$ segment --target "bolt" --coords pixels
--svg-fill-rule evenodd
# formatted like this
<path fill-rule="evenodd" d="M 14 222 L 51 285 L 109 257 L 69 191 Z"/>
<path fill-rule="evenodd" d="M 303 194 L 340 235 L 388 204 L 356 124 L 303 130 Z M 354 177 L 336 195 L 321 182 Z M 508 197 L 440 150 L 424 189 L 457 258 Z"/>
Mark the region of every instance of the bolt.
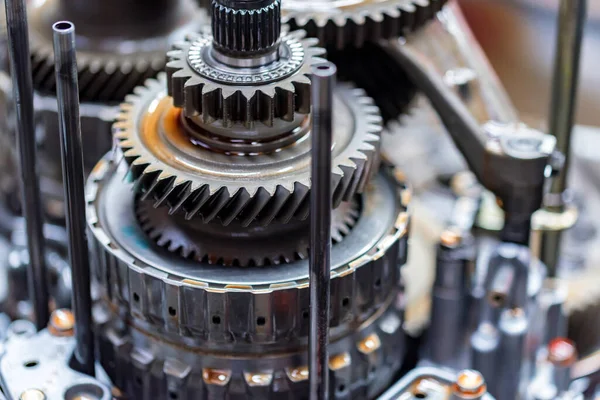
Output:
<path fill-rule="evenodd" d="M 463 399 L 477 399 L 487 392 L 485 381 L 481 373 L 474 370 L 462 370 L 458 375 L 453 387 L 453 393 L 456 398 Z"/>
<path fill-rule="evenodd" d="M 44 400 L 46 399 L 46 395 L 41 390 L 35 389 L 28 389 L 21 393 L 19 400 Z"/>
<path fill-rule="evenodd" d="M 555 365 L 566 367 L 570 366 L 577 361 L 577 351 L 575 345 L 571 340 L 564 338 L 555 338 L 549 343 L 548 348 L 548 360 Z"/>
<path fill-rule="evenodd" d="M 443 246 L 450 248 L 454 248 L 458 246 L 461 242 L 462 241 L 462 237 L 460 233 L 456 231 L 451 229 L 448 229 L 443 231 L 440 237 L 440 241 Z"/>
<path fill-rule="evenodd" d="M 53 312 L 51 316 L 48 328 L 51 334 L 55 336 L 72 336 L 74 332 L 75 319 L 73 314 L 70 310 L 66 309 L 58 309 Z"/>

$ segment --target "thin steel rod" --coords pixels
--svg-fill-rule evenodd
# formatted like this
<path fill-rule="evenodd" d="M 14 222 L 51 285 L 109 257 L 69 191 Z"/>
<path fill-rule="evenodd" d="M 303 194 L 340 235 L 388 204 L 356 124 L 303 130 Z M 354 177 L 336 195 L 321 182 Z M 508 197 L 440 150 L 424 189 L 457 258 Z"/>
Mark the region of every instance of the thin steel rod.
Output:
<path fill-rule="evenodd" d="M 5 4 L 8 40 L 8 49 L 11 73 L 13 80 L 13 94 L 16 105 L 16 130 L 20 164 L 22 208 L 26 224 L 27 243 L 29 254 L 28 277 L 29 298 L 33 306 L 35 324 L 38 330 L 46 327 L 49 317 L 49 302 L 48 285 L 45 258 L 45 247 L 43 231 L 43 216 L 41 206 L 41 198 L 37 167 L 36 146 L 34 118 L 32 73 L 29 51 L 28 25 L 25 0 L 5 0 Z"/>
<path fill-rule="evenodd" d="M 80 371 L 90 375 L 94 375 L 94 341 L 92 329 L 91 308 L 90 266 L 86 233 L 86 223 L 83 155 L 79 107 L 78 81 L 75 42 L 75 27 L 71 22 L 63 21 L 53 24 L 54 51 L 60 138 L 61 136 L 61 153 L 64 191 L 65 189 L 66 224 L 69 235 L 68 253 L 72 272 L 72 300 L 75 319 L 75 330 L 76 344 L 75 357 Z"/>
<path fill-rule="evenodd" d="M 587 12 L 587 0 L 561 0 L 558 21 L 556 48 L 551 106 L 549 120 L 550 133 L 556 137 L 557 142 L 556 149 L 564 155 L 564 162 L 558 175 L 553 178 L 551 183 L 550 192 L 546 197 L 545 206 L 549 209 L 559 212 L 563 211 L 567 186 L 567 180 L 570 167 L 570 147 L 575 115 L 576 102 L 583 35 Z M 557 272 L 562 236 L 562 230 L 542 232 L 540 248 L 540 258 L 548 268 L 549 277 L 555 277 Z"/>
<path fill-rule="evenodd" d="M 574 122 L 582 43 L 587 11 L 587 0 L 561 0 L 559 13 L 552 96 L 549 125 L 550 133 L 557 138 L 557 150 L 561 151 L 566 159 L 561 172 L 553 181 L 551 189 L 552 193 L 561 194 L 567 187 L 567 176 L 569 168 L 571 138 Z"/>
<path fill-rule="evenodd" d="M 328 340 L 330 297 L 331 210 L 332 208 L 331 181 L 332 170 L 331 165 L 333 94 L 336 78 L 336 67 L 331 62 L 312 67 L 312 144 L 310 228 L 310 317 L 309 364 L 310 400 L 329 399 L 328 351 Z"/>

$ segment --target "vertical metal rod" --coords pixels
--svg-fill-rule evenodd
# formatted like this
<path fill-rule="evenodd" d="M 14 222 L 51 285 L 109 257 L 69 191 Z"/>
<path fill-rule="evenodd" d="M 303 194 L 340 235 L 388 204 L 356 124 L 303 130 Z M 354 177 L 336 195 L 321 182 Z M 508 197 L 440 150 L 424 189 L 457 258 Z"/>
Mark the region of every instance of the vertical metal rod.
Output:
<path fill-rule="evenodd" d="M 583 35 L 587 12 L 587 0 L 561 0 L 558 21 L 556 48 L 551 106 L 549 120 L 550 133 L 557 138 L 557 148 L 564 156 L 564 163 L 558 176 L 554 177 L 551 184 L 550 192 L 546 198 L 546 208 L 559 212 L 563 211 L 564 201 L 563 195 L 567 187 L 567 180 L 570 164 L 570 147 L 575 115 L 576 100 Z M 558 230 L 550 232 L 543 232 L 541 238 L 540 258 L 547 266 L 551 277 L 555 276 L 557 270 L 562 232 Z"/>
<path fill-rule="evenodd" d="M 553 181 L 552 188 L 553 193 L 560 194 L 566 189 L 569 161 L 571 136 L 574 123 L 576 100 L 583 35 L 587 11 L 587 0 L 561 0 L 558 21 L 557 39 L 554 70 L 552 98 L 549 123 L 550 133 L 557 138 L 557 150 L 561 151 L 565 157 L 565 163 L 561 172 Z"/>
<path fill-rule="evenodd" d="M 333 92 L 336 80 L 336 66 L 330 62 L 313 67 L 312 72 L 312 151 L 310 229 L 310 317 L 309 364 L 310 400 L 329 399 L 328 351 L 328 341 L 330 294 L 331 211 L 332 207 L 331 184 L 331 155 L 333 123 Z"/>
<path fill-rule="evenodd" d="M 8 46 L 11 73 L 13 78 L 13 93 L 16 105 L 17 142 L 19 151 L 21 182 L 22 209 L 26 224 L 27 243 L 29 254 L 28 281 L 30 302 L 32 302 L 36 327 L 43 330 L 49 319 L 49 300 L 43 229 L 44 222 L 41 206 L 41 199 L 39 181 L 37 172 L 36 141 L 35 135 L 32 76 L 29 48 L 28 26 L 25 0 L 5 0 L 5 6 L 7 22 Z"/>
<path fill-rule="evenodd" d="M 90 266 L 86 233 L 86 225 L 83 154 L 79 108 L 79 97 L 75 41 L 75 27 L 71 22 L 61 21 L 53 25 L 54 50 L 60 136 L 61 142 L 62 167 L 66 209 L 66 223 L 69 235 L 69 259 L 72 270 L 73 309 L 75 317 L 75 328 L 76 346 L 75 355 L 80 371 L 93 376 L 94 370 L 94 345 L 91 316 Z"/>

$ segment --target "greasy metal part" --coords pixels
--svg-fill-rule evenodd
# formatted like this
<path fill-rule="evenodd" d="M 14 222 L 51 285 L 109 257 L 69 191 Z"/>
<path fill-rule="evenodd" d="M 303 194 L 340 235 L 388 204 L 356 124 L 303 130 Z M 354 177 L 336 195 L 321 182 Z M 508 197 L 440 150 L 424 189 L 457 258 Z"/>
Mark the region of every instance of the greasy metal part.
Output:
<path fill-rule="evenodd" d="M 158 246 L 183 257 L 204 263 L 228 266 L 248 266 L 281 265 L 308 258 L 309 238 L 309 221 L 291 221 L 287 223 L 271 223 L 265 227 L 255 224 L 245 227 L 235 222 L 225 226 L 217 222 L 199 224 L 194 220 L 187 220 L 183 215 L 170 215 L 167 207 L 154 207 L 154 202 L 150 200 L 138 200 L 136 204 L 136 214 L 141 227 Z M 360 215 L 360 202 L 356 199 L 341 203 L 332 213 L 331 235 L 334 244 L 342 241 L 352 230 Z M 271 239 L 277 237 L 277 242 Z M 235 252 L 230 251 L 235 248 Z"/>
<path fill-rule="evenodd" d="M 567 176 L 569 171 L 571 155 L 571 140 L 574 123 L 577 89 L 579 81 L 579 70 L 582 44 L 587 13 L 587 0 L 561 0 L 560 5 L 557 34 L 551 108 L 550 112 L 549 133 L 556 137 L 556 147 L 564 156 L 564 162 L 557 176 L 552 179 L 550 193 L 561 196 L 567 188 Z M 546 265 L 551 266 L 545 259 Z"/>
<path fill-rule="evenodd" d="M 23 393 L 39 391 L 44 395 L 43 400 L 71 400 L 84 399 L 107 400 L 112 399 L 109 388 L 99 381 L 83 373 L 77 372 L 70 368 L 70 362 L 75 346 L 75 339 L 71 336 L 56 336 L 45 330 L 35 333 L 22 326 L 10 328 L 13 332 L 4 344 L 4 352 L 0 361 L 0 372 L 2 388 L 7 400 L 16 400 L 27 399 L 31 397 L 23 397 Z M 12 325 L 18 324 L 23 321 L 16 321 Z"/>
<path fill-rule="evenodd" d="M 157 80 L 150 80 L 123 104 L 114 133 L 125 159 L 130 166 L 131 177 L 136 181 L 135 189 L 143 198 L 155 201 L 156 205 L 167 206 L 172 213 L 180 212 L 190 219 L 201 219 L 205 222 L 219 221 L 226 226 L 238 219 L 245 227 L 255 221 L 265 226 L 274 221 L 287 223 L 292 219 L 307 219 L 309 210 L 310 174 L 310 118 L 303 119 L 303 125 L 296 130 L 297 137 L 294 143 L 276 151 L 236 154 L 224 153 L 204 146 L 197 139 L 189 140 L 196 128 L 182 122 L 182 112 L 173 106 L 170 98 L 166 96 L 163 76 Z M 345 85 L 337 85 L 334 100 L 334 114 L 332 188 L 333 206 L 337 207 L 343 201 L 352 200 L 355 194 L 363 191 L 377 167 L 381 124 L 379 111 L 362 91 Z"/>
<path fill-rule="evenodd" d="M 323 46 L 340 49 L 348 47 L 360 47 L 366 43 L 384 39 L 394 38 L 419 29 L 435 17 L 437 12 L 446 4 L 446 0 L 382 0 L 378 1 L 362 0 L 345 1 L 341 0 L 284 0 L 282 4 L 282 17 L 284 23 L 289 23 L 293 29 L 305 29 L 311 37 L 318 37 Z"/>
<path fill-rule="evenodd" d="M 569 173 L 571 161 L 571 145 L 575 114 L 576 99 L 579 77 L 579 70 L 582 44 L 587 13 L 587 0 L 562 0 L 560 4 L 556 44 L 552 99 L 550 112 L 549 133 L 555 137 L 557 142 L 556 146 L 564 158 L 551 180 L 550 190 L 546 195 L 544 206 L 548 213 L 564 214 L 567 208 L 572 207 L 567 185 L 567 178 Z M 566 225 L 563 229 L 542 231 L 540 242 L 540 258 L 548 267 L 550 276 L 555 277 L 557 273 L 562 240 L 562 231 L 571 227 Z"/>
<path fill-rule="evenodd" d="M 93 377 L 95 368 L 94 347 L 91 312 L 92 304 L 89 253 L 86 233 L 85 194 L 83 154 L 79 110 L 79 97 L 75 40 L 75 27 L 71 22 L 63 21 L 53 24 L 55 62 L 59 123 L 61 142 L 62 166 L 66 208 L 66 224 L 69 239 L 68 250 L 69 260 L 72 270 L 72 303 L 76 321 L 75 326 L 76 347 L 75 354 L 78 370 Z"/>
<path fill-rule="evenodd" d="M 140 226 L 135 215 L 135 200 L 130 185 L 122 181 L 128 168 L 122 164 L 113 172 L 115 165 L 104 159 L 94 171 L 87 185 L 89 225 L 92 231 L 91 250 L 96 273 L 105 296 L 115 306 L 121 308 L 126 316 L 139 322 L 154 332 L 165 332 L 171 339 L 202 344 L 206 348 L 246 352 L 261 352 L 261 344 L 289 347 L 308 338 L 309 296 L 308 260 L 300 260 L 284 265 L 265 266 L 249 270 L 245 267 L 211 265 L 189 260 L 155 247 Z M 330 332 L 347 331 L 355 323 L 369 318 L 386 300 L 391 290 L 399 286 L 400 268 L 405 262 L 408 216 L 398 196 L 407 191 L 404 187 L 390 181 L 383 174 L 374 178 L 361 198 L 361 213 L 353 230 L 339 243 L 332 247 Z"/>
<path fill-rule="evenodd" d="M 310 291 L 309 376 L 309 399 L 314 400 L 325 400 L 329 398 L 329 378 L 327 364 L 329 358 L 328 347 L 330 300 L 331 240 L 331 215 L 332 211 L 331 190 L 333 119 L 334 112 L 333 95 L 336 83 L 336 66 L 330 62 L 312 68 L 312 100 L 312 140 L 311 159 L 310 237 L 309 281 Z"/>
<path fill-rule="evenodd" d="M 447 229 L 442 235 L 437 251 L 436 266 L 436 275 L 432 293 L 432 311 L 426 347 L 428 351 L 427 358 L 436 364 L 449 366 L 456 362 L 462 349 L 462 343 L 464 339 L 467 316 L 466 310 L 469 291 L 468 284 L 470 280 L 470 269 L 474 256 L 474 243 L 472 237 L 463 237 L 459 234 Z"/>
<path fill-rule="evenodd" d="M 310 80 L 309 76 L 312 66 L 323 62 L 324 49 L 316 47 L 318 41 L 313 38 L 305 38 L 306 34 L 302 30 L 283 34 L 280 39 L 278 59 L 265 66 L 231 67 L 214 58 L 212 50 L 213 37 L 202 33 L 189 35 L 184 42 L 176 43 L 168 54 L 169 61 L 166 70 L 168 77 L 168 94 L 173 97 L 174 106 L 181 107 L 187 117 L 200 117 L 203 124 L 209 125 L 217 123 L 229 128 L 239 123 L 248 128 L 253 128 L 257 121 L 267 126 L 272 126 L 276 120 L 293 121 L 295 113 L 308 114 L 310 110 Z"/>
<path fill-rule="evenodd" d="M 504 310 L 500 316 L 498 325 L 500 334 L 498 350 L 496 361 L 500 367 L 497 370 L 498 376 L 497 384 L 493 393 L 498 400 L 511 400 L 519 398 L 523 391 L 523 377 L 528 375 L 526 368 L 530 367 L 526 363 L 527 357 L 525 353 L 525 345 L 529 327 L 528 320 L 524 310 L 517 308 Z"/>
<path fill-rule="evenodd" d="M 11 71 L 13 78 L 13 94 L 16 105 L 17 133 L 20 164 L 23 213 L 25 217 L 28 239 L 27 243 L 30 256 L 28 275 L 29 297 L 34 305 L 34 319 L 39 330 L 43 329 L 48 321 L 49 313 L 47 275 L 45 263 L 45 244 L 43 234 L 43 220 L 41 208 L 41 200 L 36 159 L 36 147 L 34 123 L 33 92 L 31 73 L 31 64 L 28 51 L 29 46 L 27 14 L 24 0 L 6 0 L 5 5 L 7 22 L 8 46 Z"/>
<path fill-rule="evenodd" d="M 431 367 L 419 367 L 411 371 L 379 397 L 378 400 L 398 400 L 421 399 L 428 398 L 443 400 L 458 400 L 462 399 L 479 400 L 492 400 L 495 398 L 486 390 L 486 384 L 481 375 L 478 371 L 470 370 L 464 370 L 457 373 L 451 370 L 447 369 Z"/>
<path fill-rule="evenodd" d="M 398 47 L 392 43 L 381 43 L 405 69 L 432 103 L 456 145 L 463 155 L 467 163 L 484 187 L 493 192 L 499 199 L 506 214 L 505 224 L 502 233 L 503 240 L 520 244 L 529 243 L 531 216 L 541 206 L 545 177 L 545 173 L 555 142 L 554 138 L 520 124 L 505 125 L 494 123 L 488 123 L 482 128 L 465 106 L 447 85 L 431 63 L 417 50 L 407 45 Z"/>
<path fill-rule="evenodd" d="M 270 352 L 265 349 L 258 354 L 243 354 L 232 356 L 219 349 L 212 352 L 203 352 L 193 345 L 175 343 L 161 335 L 133 326 L 122 329 L 115 315 L 105 312 L 106 316 L 97 311 L 99 323 L 99 349 L 100 361 L 115 385 L 132 398 L 137 399 L 177 397 L 182 400 L 221 398 L 240 400 L 251 398 L 274 400 L 283 398 L 290 399 L 307 399 L 309 389 L 308 354 L 306 344 L 297 348 L 290 348 L 283 352 Z M 329 347 L 330 355 L 327 366 L 330 379 L 332 397 L 353 400 L 372 399 L 387 388 L 400 367 L 405 349 L 405 338 L 402 331 L 402 310 L 393 302 L 383 306 L 378 313 L 346 335 L 332 335 Z"/>
<path fill-rule="evenodd" d="M 545 345 L 549 343 L 554 339 L 560 337 L 566 337 L 567 333 L 567 316 L 564 307 L 568 297 L 568 289 L 567 282 L 556 279 L 550 278 L 546 279 L 538 297 L 538 301 L 540 305 L 540 319 L 544 321 L 543 338 L 541 344 Z"/>

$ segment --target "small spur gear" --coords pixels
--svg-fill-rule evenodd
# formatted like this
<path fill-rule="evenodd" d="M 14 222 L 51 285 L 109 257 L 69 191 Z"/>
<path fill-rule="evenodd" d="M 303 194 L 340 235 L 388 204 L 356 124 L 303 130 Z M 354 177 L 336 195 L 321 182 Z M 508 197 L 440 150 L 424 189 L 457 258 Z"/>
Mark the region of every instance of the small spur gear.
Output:
<path fill-rule="evenodd" d="M 305 34 L 302 30 L 284 34 L 280 39 L 278 59 L 266 65 L 246 68 L 234 68 L 217 61 L 212 50 L 213 37 L 208 34 L 199 34 L 188 37 L 186 41 L 175 46 L 175 50 L 168 53 L 169 61 L 167 65 L 168 83 L 168 94 L 173 97 L 175 106 L 182 107 L 187 117 L 200 116 L 204 124 L 220 120 L 225 127 L 240 123 L 251 127 L 256 120 L 272 127 L 275 119 L 292 121 L 296 113 L 307 114 L 310 110 L 310 83 L 309 74 L 313 65 L 325 62 L 320 56 L 326 52 L 316 46 L 317 39 L 304 39 Z"/>
<path fill-rule="evenodd" d="M 298 221 L 285 224 L 271 224 L 265 228 L 256 224 L 246 227 L 233 223 L 226 227 L 212 223 L 206 224 L 199 224 L 187 220 L 179 215 L 170 215 L 165 207 L 154 207 L 153 202 L 137 200 L 136 213 L 141 227 L 158 246 L 183 257 L 205 263 L 229 266 L 258 266 L 284 264 L 307 258 L 309 242 L 307 221 Z M 342 204 L 332 212 L 331 236 L 334 244 L 341 242 L 354 226 L 359 216 L 360 208 L 357 199 Z M 282 238 L 274 241 L 273 238 Z"/>
<path fill-rule="evenodd" d="M 149 80 L 145 86 L 136 89 L 136 94 L 129 96 L 122 106 L 114 128 L 114 135 L 127 163 L 138 192 L 145 199 L 153 199 L 156 205 L 168 205 L 171 213 L 183 212 L 188 220 L 200 215 L 205 222 L 220 220 L 225 226 L 237 219 L 244 227 L 255 221 L 265 226 L 274 220 L 285 223 L 293 219 L 306 219 L 309 210 L 310 172 L 310 116 L 303 117 L 301 125 L 293 130 L 292 143 L 286 142 L 280 147 L 267 150 L 261 147 L 284 140 L 279 137 L 266 144 L 251 142 L 239 155 L 212 148 L 224 142 L 227 138 L 197 136 L 201 129 L 186 119 L 164 90 L 164 75 L 157 80 Z M 356 193 L 361 193 L 377 165 L 382 120 L 378 109 L 362 90 L 339 84 L 334 95 L 333 169 L 332 174 L 333 204 L 336 208 L 341 202 L 351 200 Z"/>
<path fill-rule="evenodd" d="M 448 0 L 380 0 L 376 1 L 364 0 L 284 0 L 282 6 L 282 20 L 294 29 L 302 29 L 307 31 L 309 36 L 319 38 L 321 44 L 329 48 L 333 47 L 339 49 L 351 46 L 359 47 L 370 41 L 395 38 L 418 29 L 434 17 Z"/>

